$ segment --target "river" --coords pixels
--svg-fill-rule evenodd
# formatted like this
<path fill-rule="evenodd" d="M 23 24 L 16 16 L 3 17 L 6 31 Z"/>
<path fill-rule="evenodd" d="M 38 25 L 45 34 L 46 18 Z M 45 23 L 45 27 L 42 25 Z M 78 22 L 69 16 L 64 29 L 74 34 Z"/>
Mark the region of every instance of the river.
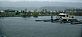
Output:
<path fill-rule="evenodd" d="M 39 19 L 50 19 L 50 16 L 39 16 L 38 18 L 30 17 L 25 18 L 21 17 L 1 17 L 0 20 L 0 30 L 1 28 L 0 32 L 3 32 L 1 33 L 7 37 L 81 37 L 81 31 L 82 27 L 81 29 L 82 25 L 80 24 L 73 25 L 71 24 L 66 23 L 64 24 L 65 23 L 60 24 L 62 23 L 58 23 L 44 22 L 37 22 L 34 20 Z M 80 20 L 81 18 L 82 20 L 82 16 L 76 16 L 78 17 L 74 17 Z M 54 17 L 55 19 L 55 16 Z"/>

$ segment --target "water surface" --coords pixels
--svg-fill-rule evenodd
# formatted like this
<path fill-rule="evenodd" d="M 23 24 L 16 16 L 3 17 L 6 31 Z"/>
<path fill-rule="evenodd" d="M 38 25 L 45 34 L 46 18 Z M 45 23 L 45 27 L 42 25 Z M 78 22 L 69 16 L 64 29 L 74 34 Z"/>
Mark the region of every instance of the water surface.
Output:
<path fill-rule="evenodd" d="M 39 16 L 38 18 L 30 17 L 25 18 L 21 17 L 4 17 L 0 18 L 0 27 L 4 35 L 6 35 L 6 37 L 81 37 L 81 24 L 77 24 L 75 25 L 64 23 L 66 24 L 62 23 L 64 24 L 57 23 L 45 22 L 37 22 L 34 20 L 39 19 L 50 19 L 50 16 Z M 77 17 L 79 16 L 75 17 L 76 18 L 81 19 L 82 17 L 81 16 Z M 55 19 L 55 16 L 54 17 Z"/>

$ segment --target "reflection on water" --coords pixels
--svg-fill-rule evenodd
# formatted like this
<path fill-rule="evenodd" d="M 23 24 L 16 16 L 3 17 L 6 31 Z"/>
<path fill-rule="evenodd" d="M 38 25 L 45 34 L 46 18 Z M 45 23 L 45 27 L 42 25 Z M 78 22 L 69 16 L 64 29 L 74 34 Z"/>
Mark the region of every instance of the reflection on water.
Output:
<path fill-rule="evenodd" d="M 3 32 L 4 35 L 6 35 L 6 37 L 80 37 L 81 36 L 80 32 L 81 34 L 81 25 L 77 25 L 65 24 L 67 23 L 63 24 L 58 23 L 44 22 L 37 22 L 33 20 L 40 19 L 50 19 L 50 16 L 40 16 L 37 18 L 29 17 L 25 18 L 19 17 L 8 17 L 0 18 L 0 28 L 2 31 L 1 30 L 0 33 Z M 78 17 L 78 19 L 81 19 L 82 17 Z M 54 17 L 55 19 L 55 16 Z"/>
<path fill-rule="evenodd" d="M 2 19 L 1 17 L 0 20 L 0 37 L 4 37 L 5 36 L 4 32 L 3 28 L 4 30 L 3 26 L 1 18 Z"/>

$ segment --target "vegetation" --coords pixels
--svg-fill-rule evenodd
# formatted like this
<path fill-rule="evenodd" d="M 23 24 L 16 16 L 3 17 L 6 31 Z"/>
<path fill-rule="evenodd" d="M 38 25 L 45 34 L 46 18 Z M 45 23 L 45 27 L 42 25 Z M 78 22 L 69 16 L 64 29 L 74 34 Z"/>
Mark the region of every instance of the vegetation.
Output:
<path fill-rule="evenodd" d="M 2 13 L 0 10 L 0 16 L 3 17 L 22 17 L 20 16 L 24 17 L 28 17 L 33 16 L 33 17 L 44 16 L 49 16 L 53 15 L 54 16 L 58 14 L 59 13 L 60 13 L 60 11 L 58 12 L 54 11 L 56 12 L 50 11 L 46 10 L 48 9 L 43 9 L 40 11 L 35 10 L 33 11 L 28 11 L 28 12 L 25 10 L 21 10 L 21 12 L 20 12 L 16 10 L 4 10 Z M 82 9 L 68 9 L 64 11 L 66 12 L 64 13 L 67 13 L 71 15 L 80 16 L 82 16 L 82 11 L 81 13 Z M 61 12 L 62 12 L 62 11 L 61 10 Z"/>

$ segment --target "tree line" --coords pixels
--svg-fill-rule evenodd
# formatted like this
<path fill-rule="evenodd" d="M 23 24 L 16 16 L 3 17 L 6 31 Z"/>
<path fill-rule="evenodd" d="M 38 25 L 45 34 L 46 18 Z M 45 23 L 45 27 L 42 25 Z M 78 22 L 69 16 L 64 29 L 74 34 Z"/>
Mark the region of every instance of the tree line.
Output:
<path fill-rule="evenodd" d="M 2 13 L 0 10 L 0 16 L 3 17 L 22 17 L 20 16 L 24 17 L 28 17 L 33 16 L 33 17 L 44 16 L 49 16 L 53 15 L 54 16 L 60 13 L 61 12 L 67 13 L 71 15 L 78 16 L 82 16 L 82 9 L 67 9 L 63 11 L 58 10 L 60 11 L 48 11 L 47 9 L 43 9 L 40 11 L 35 10 L 33 11 L 28 11 L 28 13 L 26 9 L 24 10 L 19 11 L 17 10 L 11 10 L 7 9 L 9 10 L 4 10 Z"/>

